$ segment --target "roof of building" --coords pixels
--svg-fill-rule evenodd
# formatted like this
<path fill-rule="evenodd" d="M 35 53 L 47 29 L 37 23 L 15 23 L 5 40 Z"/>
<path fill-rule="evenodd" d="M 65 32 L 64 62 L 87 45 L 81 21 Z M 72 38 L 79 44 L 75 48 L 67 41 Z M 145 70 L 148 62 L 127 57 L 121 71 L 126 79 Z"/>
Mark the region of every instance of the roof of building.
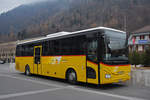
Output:
<path fill-rule="evenodd" d="M 146 26 L 144 26 L 144 27 L 137 30 L 132 33 L 139 33 L 150 32 L 150 25 Z"/>
<path fill-rule="evenodd" d="M 10 46 L 15 45 L 16 45 L 17 42 L 16 41 L 12 41 L 12 42 L 0 43 L 0 47 L 8 45 L 12 45 Z"/>

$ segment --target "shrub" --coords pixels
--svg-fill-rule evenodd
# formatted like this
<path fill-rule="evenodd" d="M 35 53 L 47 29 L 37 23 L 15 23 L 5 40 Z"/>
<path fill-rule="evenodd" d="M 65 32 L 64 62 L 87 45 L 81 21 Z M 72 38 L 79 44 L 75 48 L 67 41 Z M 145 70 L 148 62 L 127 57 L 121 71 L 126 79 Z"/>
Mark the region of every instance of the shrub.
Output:
<path fill-rule="evenodd" d="M 141 64 L 141 55 L 137 52 L 135 51 L 129 54 L 129 59 L 130 63 L 134 65 L 138 65 Z"/>
<path fill-rule="evenodd" d="M 143 59 L 143 65 L 146 66 L 150 66 L 150 48 L 148 49 L 146 49 Z"/>
<path fill-rule="evenodd" d="M 143 65 L 145 65 L 145 52 L 141 52 L 143 53 L 140 53 L 140 63 Z"/>
<path fill-rule="evenodd" d="M 146 49 L 145 52 L 143 52 L 139 53 L 135 51 L 130 53 L 129 54 L 129 59 L 130 63 L 134 65 L 138 65 L 141 64 L 145 66 L 145 67 L 148 66 L 150 67 L 150 48 L 148 49 Z"/>

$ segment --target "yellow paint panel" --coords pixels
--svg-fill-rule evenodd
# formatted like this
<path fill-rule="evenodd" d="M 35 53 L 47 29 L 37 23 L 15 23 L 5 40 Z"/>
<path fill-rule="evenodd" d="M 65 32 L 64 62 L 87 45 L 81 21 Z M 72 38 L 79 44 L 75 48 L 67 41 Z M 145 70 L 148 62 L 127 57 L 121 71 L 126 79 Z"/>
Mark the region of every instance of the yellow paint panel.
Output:
<path fill-rule="evenodd" d="M 82 55 L 80 56 L 41 56 L 41 70 L 39 71 L 43 71 L 39 74 L 41 75 L 54 77 L 59 78 L 65 79 L 66 77 L 66 72 L 68 68 L 73 68 L 76 72 L 77 76 L 77 80 L 81 82 L 86 82 L 86 56 Z M 30 68 L 32 74 L 34 69 L 33 64 L 34 66 L 34 57 L 16 57 L 16 69 L 22 72 L 25 72 L 25 66 L 28 64 Z M 38 73 L 33 73 L 35 74 L 36 74 Z"/>
<path fill-rule="evenodd" d="M 87 66 L 93 68 L 95 70 L 96 74 L 96 79 L 88 78 L 87 77 L 87 82 L 90 83 L 94 84 L 98 84 L 98 64 L 92 63 L 94 62 L 87 61 Z"/>
<path fill-rule="evenodd" d="M 82 55 L 80 56 L 43 56 L 42 59 L 42 67 L 43 75 L 48 76 L 59 78 L 65 79 L 66 77 L 66 73 L 67 69 L 72 68 L 76 71 L 77 76 L 77 80 L 81 82 L 86 82 L 86 56 L 82 56 Z"/>
<path fill-rule="evenodd" d="M 76 71 L 77 75 L 77 80 L 81 82 L 86 82 L 86 56 L 82 55 L 80 56 L 41 56 L 41 69 L 42 73 L 40 75 L 48 76 L 65 79 L 66 75 L 66 72 L 68 68 L 72 68 Z M 129 65 L 118 65 L 114 66 L 108 65 L 101 63 L 100 64 L 100 84 L 117 83 L 115 82 L 125 81 L 130 79 L 131 66 Z M 16 57 L 16 68 L 18 71 L 25 72 L 25 67 L 27 64 L 30 66 L 30 70 L 32 74 L 34 69 L 34 67 L 33 69 L 34 61 L 34 57 Z M 93 63 L 89 61 L 87 61 L 87 66 L 91 67 L 92 68 L 96 71 L 96 79 L 87 78 L 87 82 L 90 83 L 94 84 L 98 84 L 98 64 Z M 105 78 L 106 73 L 111 75 L 111 78 Z"/>
<path fill-rule="evenodd" d="M 25 66 L 28 64 L 30 67 L 30 72 L 33 73 L 33 60 L 34 62 L 33 57 L 16 57 L 15 60 L 16 66 L 16 70 L 20 71 L 21 72 L 25 72 Z"/>
<path fill-rule="evenodd" d="M 103 64 L 101 62 L 100 67 L 100 84 L 104 84 L 113 83 L 122 82 L 130 79 L 131 66 L 129 65 L 115 65 L 117 66 L 112 65 L 114 66 Z M 106 78 L 105 75 L 107 74 L 111 75 L 111 78 Z"/>

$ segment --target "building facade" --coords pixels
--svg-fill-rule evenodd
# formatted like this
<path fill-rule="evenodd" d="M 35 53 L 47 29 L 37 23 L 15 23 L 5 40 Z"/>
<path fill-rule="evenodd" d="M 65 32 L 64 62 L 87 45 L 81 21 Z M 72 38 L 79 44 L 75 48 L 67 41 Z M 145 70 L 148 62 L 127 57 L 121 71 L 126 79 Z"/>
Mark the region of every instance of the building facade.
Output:
<path fill-rule="evenodd" d="M 15 62 L 16 48 L 17 43 L 22 42 L 30 41 L 31 40 L 37 39 L 40 37 L 35 37 L 37 38 L 31 38 L 23 40 L 13 41 L 15 42 L 1 43 L 0 46 L 0 60 L 3 60 L 8 63 Z"/>
<path fill-rule="evenodd" d="M 16 45 L 17 42 L 9 42 L 7 43 L 1 43 L 0 46 L 0 59 L 5 61 L 6 62 L 11 63 L 9 62 L 14 62 L 15 61 L 15 57 Z"/>
<path fill-rule="evenodd" d="M 134 32 L 129 36 L 128 41 L 129 52 L 137 51 L 138 52 L 143 52 L 150 47 L 150 26 L 146 26 Z"/>

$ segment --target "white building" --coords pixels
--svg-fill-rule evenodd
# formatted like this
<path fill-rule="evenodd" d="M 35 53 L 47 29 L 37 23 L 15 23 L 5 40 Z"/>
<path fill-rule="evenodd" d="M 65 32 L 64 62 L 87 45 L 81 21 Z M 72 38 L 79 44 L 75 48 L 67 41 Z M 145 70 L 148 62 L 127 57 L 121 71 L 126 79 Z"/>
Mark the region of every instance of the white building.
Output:
<path fill-rule="evenodd" d="M 4 61 L 9 63 L 10 62 L 14 62 L 15 61 L 16 47 L 17 43 L 20 42 L 24 42 L 36 39 L 38 38 L 31 38 L 29 39 L 17 41 L 12 42 L 0 43 L 0 60 L 4 60 Z"/>
<path fill-rule="evenodd" d="M 7 62 L 14 62 L 15 60 L 15 54 L 16 46 L 16 42 L 10 42 L 6 43 L 1 43 L 0 46 L 0 58 L 1 60 L 5 60 Z"/>
<path fill-rule="evenodd" d="M 134 32 L 129 36 L 128 40 L 129 52 L 135 51 L 139 52 L 143 52 L 144 51 L 148 48 L 150 47 L 150 26 L 146 26 Z"/>

